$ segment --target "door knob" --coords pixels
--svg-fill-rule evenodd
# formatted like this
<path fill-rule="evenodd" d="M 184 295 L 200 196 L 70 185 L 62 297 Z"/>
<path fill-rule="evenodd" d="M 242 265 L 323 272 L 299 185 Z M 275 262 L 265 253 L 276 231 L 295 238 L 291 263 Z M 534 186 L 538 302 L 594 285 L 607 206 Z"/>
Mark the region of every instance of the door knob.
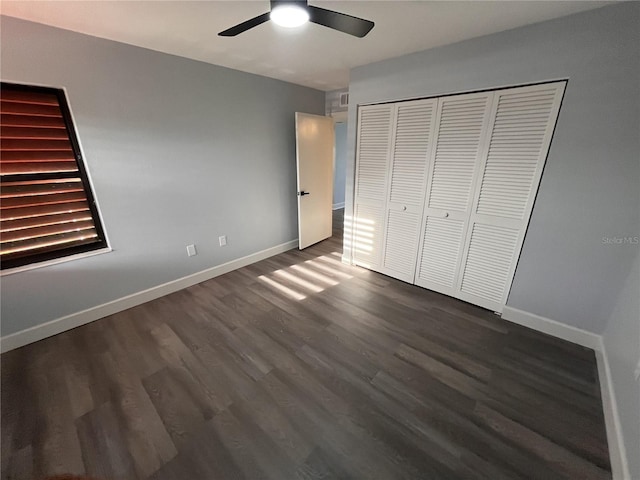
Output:
<path fill-rule="evenodd" d="M 308 195 L 311 193 L 304 191 L 300 191 L 299 193 L 298 191 L 298 196 L 303 196 Z"/>

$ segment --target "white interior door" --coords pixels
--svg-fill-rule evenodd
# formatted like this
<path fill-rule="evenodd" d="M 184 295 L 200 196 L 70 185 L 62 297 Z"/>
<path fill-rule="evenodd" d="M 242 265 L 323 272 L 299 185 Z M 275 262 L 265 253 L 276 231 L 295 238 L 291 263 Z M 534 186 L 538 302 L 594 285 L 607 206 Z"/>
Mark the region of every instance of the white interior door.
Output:
<path fill-rule="evenodd" d="M 305 248 L 331 236 L 332 229 L 333 176 L 335 143 L 334 122 L 331 117 L 327 117 L 296 112 L 295 116 L 296 124 L 296 146 L 298 213 L 299 249 Z"/>

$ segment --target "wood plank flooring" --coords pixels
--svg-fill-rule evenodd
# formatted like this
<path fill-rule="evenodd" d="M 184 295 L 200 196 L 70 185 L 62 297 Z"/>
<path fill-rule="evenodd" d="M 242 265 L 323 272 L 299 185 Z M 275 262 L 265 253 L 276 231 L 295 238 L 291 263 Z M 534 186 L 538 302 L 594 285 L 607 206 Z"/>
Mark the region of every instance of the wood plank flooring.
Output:
<path fill-rule="evenodd" d="M 1 413 L 2 479 L 37 479 L 61 473 L 85 474 L 97 479 L 384 479 L 611 479 L 603 415 L 593 351 L 509 323 L 483 309 L 341 262 L 341 220 L 338 211 L 333 238 L 303 251 L 294 250 L 129 310 L 2 355 Z"/>

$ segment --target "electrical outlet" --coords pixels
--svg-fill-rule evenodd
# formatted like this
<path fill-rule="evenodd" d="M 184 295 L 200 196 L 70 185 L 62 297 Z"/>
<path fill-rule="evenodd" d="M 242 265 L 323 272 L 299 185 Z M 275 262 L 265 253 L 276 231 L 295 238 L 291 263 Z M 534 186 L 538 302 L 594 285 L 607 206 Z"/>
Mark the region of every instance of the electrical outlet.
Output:
<path fill-rule="evenodd" d="M 221 235 L 223 236 L 219 236 L 219 245 L 222 247 L 227 245 L 227 240 L 226 235 Z"/>
<path fill-rule="evenodd" d="M 637 382 L 640 381 L 640 361 L 639 359 L 637 366 L 635 370 L 635 379 Z"/>
<path fill-rule="evenodd" d="M 197 252 L 194 244 L 190 244 L 192 245 L 187 245 L 186 250 L 187 248 L 187 253 L 189 257 L 197 255 Z"/>

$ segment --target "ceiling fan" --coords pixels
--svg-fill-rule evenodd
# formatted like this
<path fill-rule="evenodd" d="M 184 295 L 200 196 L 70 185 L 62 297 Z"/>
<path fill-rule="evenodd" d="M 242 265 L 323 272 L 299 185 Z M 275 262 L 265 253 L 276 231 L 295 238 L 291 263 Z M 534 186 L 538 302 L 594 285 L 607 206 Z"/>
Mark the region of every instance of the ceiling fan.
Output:
<path fill-rule="evenodd" d="M 217 35 L 228 37 L 235 36 L 270 20 L 283 27 L 297 27 L 308 21 L 361 38 L 368 34 L 374 26 L 374 22 L 334 11 L 308 5 L 307 0 L 270 0 L 271 8 L 270 12 L 265 13 L 221 32 Z"/>

